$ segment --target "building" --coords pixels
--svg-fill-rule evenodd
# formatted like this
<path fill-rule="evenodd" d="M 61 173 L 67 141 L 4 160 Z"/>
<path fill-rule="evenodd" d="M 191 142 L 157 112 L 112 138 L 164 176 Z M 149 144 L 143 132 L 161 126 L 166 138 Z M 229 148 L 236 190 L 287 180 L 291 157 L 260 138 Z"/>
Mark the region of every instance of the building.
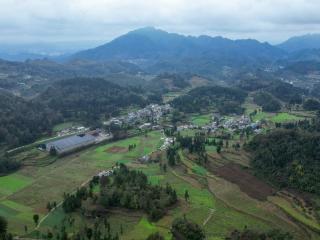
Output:
<path fill-rule="evenodd" d="M 88 146 L 96 143 L 96 139 L 94 136 L 87 134 L 82 134 L 80 135 L 76 135 L 68 137 L 58 140 L 46 143 L 46 151 L 50 152 L 52 150 L 50 149 L 55 149 L 56 153 L 59 155 L 69 153 L 80 148 Z"/>

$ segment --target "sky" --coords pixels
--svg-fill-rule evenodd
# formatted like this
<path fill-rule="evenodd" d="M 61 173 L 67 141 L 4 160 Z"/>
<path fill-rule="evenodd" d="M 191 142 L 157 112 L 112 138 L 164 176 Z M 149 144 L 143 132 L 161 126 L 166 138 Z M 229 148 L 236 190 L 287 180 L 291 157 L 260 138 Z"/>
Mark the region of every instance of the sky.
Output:
<path fill-rule="evenodd" d="M 27 43 L 45 43 L 64 42 L 92 44 L 105 43 L 120 35 L 137 28 L 152 26 L 171 32 L 180 33 L 186 35 L 209 35 L 214 36 L 218 35 L 234 39 L 252 38 L 276 44 L 292 36 L 320 32 L 320 0 L 315 0 L 0 0 L 0 44 Z"/>

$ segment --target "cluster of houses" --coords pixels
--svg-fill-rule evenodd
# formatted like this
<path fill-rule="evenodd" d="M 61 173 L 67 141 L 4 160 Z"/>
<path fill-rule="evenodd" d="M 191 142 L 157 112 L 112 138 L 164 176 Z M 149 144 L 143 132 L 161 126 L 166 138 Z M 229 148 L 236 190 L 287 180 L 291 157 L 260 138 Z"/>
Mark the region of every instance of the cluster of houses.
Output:
<path fill-rule="evenodd" d="M 200 129 L 213 132 L 219 129 L 227 129 L 232 132 L 236 130 L 243 130 L 249 128 L 251 128 L 255 133 L 259 133 L 261 130 L 261 123 L 259 122 L 252 122 L 249 117 L 243 115 L 239 117 L 239 116 L 235 117 L 227 118 L 214 114 L 212 117 L 212 121 L 208 124 L 204 126 L 200 126 L 193 124 L 188 124 L 182 125 L 177 127 L 177 131 L 180 131 L 188 129 Z"/>
<path fill-rule="evenodd" d="M 124 124 L 131 125 L 135 125 L 143 123 L 140 127 L 148 128 L 151 127 L 152 123 L 157 123 L 163 115 L 168 113 L 170 112 L 172 108 L 169 104 L 161 105 L 155 104 L 151 104 L 142 109 L 128 113 L 126 116 L 116 117 L 118 118 L 112 118 L 108 121 L 104 122 L 105 125 L 111 125 L 111 124 L 120 126 Z"/>
<path fill-rule="evenodd" d="M 57 136 L 63 136 L 75 134 L 79 134 L 89 131 L 89 128 L 87 128 L 83 126 L 73 126 L 69 128 L 67 128 L 62 130 L 57 133 Z"/>
<path fill-rule="evenodd" d="M 120 169 L 119 168 L 118 166 L 113 166 L 115 167 L 111 167 L 113 168 L 109 170 L 104 170 L 98 173 L 96 176 L 100 178 L 103 177 L 107 177 L 112 175 L 116 169 Z"/>

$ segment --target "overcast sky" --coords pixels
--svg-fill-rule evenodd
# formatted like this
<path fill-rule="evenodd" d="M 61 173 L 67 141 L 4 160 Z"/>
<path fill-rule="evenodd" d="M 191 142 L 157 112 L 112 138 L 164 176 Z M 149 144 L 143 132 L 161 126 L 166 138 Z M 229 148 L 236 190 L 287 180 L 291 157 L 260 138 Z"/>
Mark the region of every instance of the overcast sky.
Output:
<path fill-rule="evenodd" d="M 220 35 L 231 38 L 255 38 L 261 41 L 268 41 L 272 43 L 277 43 L 291 36 L 319 32 L 320 28 L 320 0 L 158 0 L 32 0 L 0 0 L 0 42 L 50 42 L 63 41 L 79 42 L 83 41 L 100 42 L 109 41 L 115 37 L 134 29 L 146 26 L 153 26 L 171 32 L 175 32 L 190 35 Z"/>

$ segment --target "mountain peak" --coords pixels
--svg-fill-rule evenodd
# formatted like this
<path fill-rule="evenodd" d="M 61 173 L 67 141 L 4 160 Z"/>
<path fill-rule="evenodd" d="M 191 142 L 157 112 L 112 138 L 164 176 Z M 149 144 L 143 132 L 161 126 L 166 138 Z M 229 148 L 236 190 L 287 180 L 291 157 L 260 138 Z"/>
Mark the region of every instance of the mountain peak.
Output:
<path fill-rule="evenodd" d="M 158 33 L 167 34 L 169 33 L 160 29 L 158 29 L 152 26 L 147 26 L 145 27 L 139 28 L 132 31 L 128 32 L 128 34 L 156 34 Z"/>

